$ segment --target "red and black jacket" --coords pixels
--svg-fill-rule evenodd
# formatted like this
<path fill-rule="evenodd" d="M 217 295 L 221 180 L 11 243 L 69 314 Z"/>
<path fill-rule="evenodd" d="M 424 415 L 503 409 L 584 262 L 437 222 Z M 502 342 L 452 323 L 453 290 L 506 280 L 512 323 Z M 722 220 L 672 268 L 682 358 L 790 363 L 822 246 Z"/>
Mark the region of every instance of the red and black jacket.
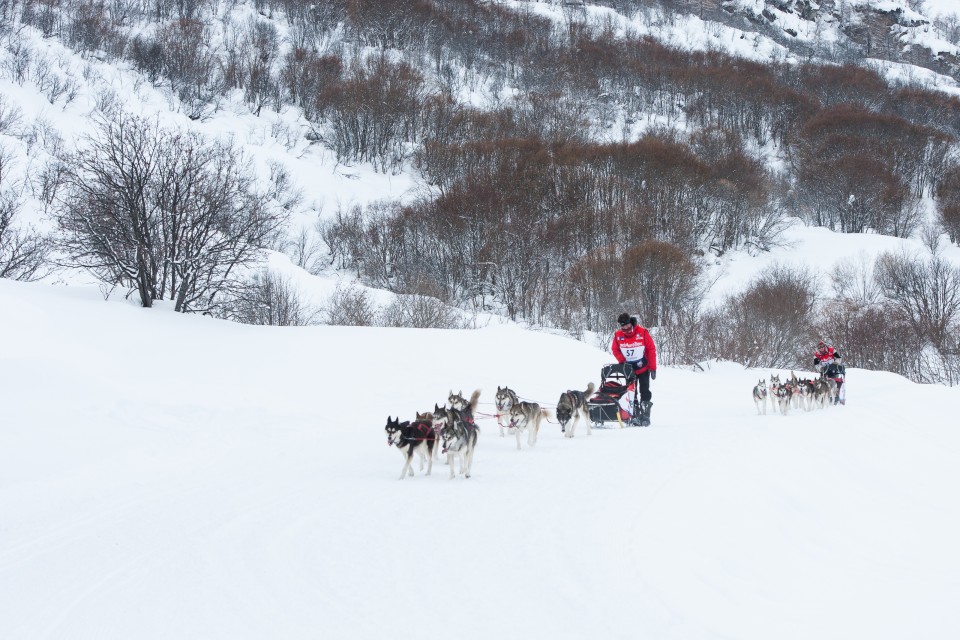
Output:
<path fill-rule="evenodd" d="M 615 332 L 611 346 L 611 350 L 618 363 L 628 362 L 634 365 L 638 374 L 648 371 L 656 370 L 656 348 L 653 338 L 646 328 L 634 325 L 630 331 L 619 329 Z"/>

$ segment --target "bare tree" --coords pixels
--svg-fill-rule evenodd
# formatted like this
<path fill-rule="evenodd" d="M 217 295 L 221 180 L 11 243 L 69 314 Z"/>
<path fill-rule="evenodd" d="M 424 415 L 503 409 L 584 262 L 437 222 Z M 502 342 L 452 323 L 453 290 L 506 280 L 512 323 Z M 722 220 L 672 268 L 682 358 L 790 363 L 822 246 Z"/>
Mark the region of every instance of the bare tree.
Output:
<path fill-rule="evenodd" d="M 660 241 L 647 241 L 627 251 L 623 258 L 622 268 L 618 272 L 618 277 L 623 278 L 624 289 L 628 292 L 627 307 L 642 310 L 643 320 L 649 327 L 673 324 L 686 316 L 695 315 L 705 292 L 700 270 L 690 258 L 675 246 Z"/>
<path fill-rule="evenodd" d="M 937 202 L 940 223 L 948 234 L 952 243 L 960 243 L 960 166 L 952 166 L 945 173 L 936 190 Z"/>
<path fill-rule="evenodd" d="M 0 95 L 0 134 L 11 135 L 16 135 L 21 131 L 23 124 L 23 110 L 18 106 L 9 104 L 4 96 Z"/>
<path fill-rule="evenodd" d="M 729 298 L 724 305 L 721 346 L 746 366 L 792 367 L 804 362 L 803 356 L 810 343 L 816 297 L 816 277 L 807 269 L 793 269 L 778 264 L 752 281 L 745 291 Z"/>
<path fill-rule="evenodd" d="M 861 253 L 856 259 L 850 258 L 845 258 L 836 263 L 828 272 L 835 295 L 838 300 L 852 302 L 858 305 L 874 305 L 881 301 L 882 295 L 874 275 L 874 264 L 865 253 Z"/>
<path fill-rule="evenodd" d="M 96 137 L 89 137 L 67 164 L 65 187 L 58 200 L 56 215 L 60 229 L 59 244 L 74 266 L 87 268 L 106 283 L 135 288 L 144 307 L 151 307 L 154 300 L 173 299 L 177 311 L 208 311 L 215 307 L 220 296 L 243 283 L 239 272 L 257 261 L 262 247 L 267 246 L 286 219 L 286 212 L 258 189 L 255 175 L 242 153 L 231 145 L 203 140 L 199 135 L 162 129 L 156 124 L 129 115 L 122 114 L 101 123 Z"/>
<path fill-rule="evenodd" d="M 131 44 L 130 53 L 135 65 L 153 81 L 162 77 L 168 82 L 172 91 L 180 100 L 186 114 L 193 120 L 208 117 L 219 108 L 219 103 L 223 98 L 224 83 L 222 65 L 216 53 L 209 45 L 210 39 L 209 26 L 200 20 L 183 18 L 171 22 L 161 27 L 155 37 L 137 36 Z"/>
<path fill-rule="evenodd" d="M 932 255 L 925 260 L 905 252 L 883 254 L 877 259 L 876 268 L 877 281 L 885 297 L 900 310 L 918 336 L 928 341 L 941 353 L 952 351 L 956 349 L 960 317 L 960 269 L 940 256 Z"/>
<path fill-rule="evenodd" d="M 246 103 L 255 115 L 259 115 L 264 106 L 274 105 L 279 109 L 280 87 L 274 70 L 278 60 L 280 38 L 274 22 L 251 17 L 244 24 L 237 28 L 234 37 L 229 38 L 227 46 L 227 69 L 226 78 L 229 85 L 242 89 Z"/>
<path fill-rule="evenodd" d="M 323 257 L 323 241 L 317 236 L 317 232 L 303 225 L 295 235 L 287 239 L 283 246 L 284 252 L 290 258 L 293 263 L 313 275 L 317 275 L 323 271 L 324 265 L 322 261 Z"/>
<path fill-rule="evenodd" d="M 284 277 L 268 270 L 256 273 L 253 277 L 234 299 L 224 304 L 222 316 L 246 324 L 280 326 L 305 326 L 319 323 L 320 312 L 305 301 L 289 277 Z"/>
<path fill-rule="evenodd" d="M 30 281 L 42 278 L 50 271 L 48 257 L 50 250 L 49 242 L 41 233 L 29 228 L 23 228 L 15 222 L 22 205 L 20 194 L 23 188 L 22 184 L 15 183 L 9 176 L 13 155 L 0 145 L 0 277 L 26 281 Z"/>
<path fill-rule="evenodd" d="M 333 97 L 329 111 L 330 131 L 328 142 L 337 155 L 338 160 L 344 162 L 369 161 L 380 171 L 397 170 L 407 156 L 405 143 L 417 141 L 418 133 L 416 126 L 420 107 L 426 95 L 425 80 L 418 71 L 406 63 L 394 64 L 384 55 L 354 65 L 348 78 L 331 87 Z"/>
<path fill-rule="evenodd" d="M 50 272 L 50 264 L 48 258 L 50 251 L 50 244 L 44 236 L 32 229 L 17 228 L 14 223 L 14 218 L 18 208 L 16 200 L 7 194 L 0 193 L 0 278 L 7 278 L 15 280 L 30 281 L 41 279 Z"/>

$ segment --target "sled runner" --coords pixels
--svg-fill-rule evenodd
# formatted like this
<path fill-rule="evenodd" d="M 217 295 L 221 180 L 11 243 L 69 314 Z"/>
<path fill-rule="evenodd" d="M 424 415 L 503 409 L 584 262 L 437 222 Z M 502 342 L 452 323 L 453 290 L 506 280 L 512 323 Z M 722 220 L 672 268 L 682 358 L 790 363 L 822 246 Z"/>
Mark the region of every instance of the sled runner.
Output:
<path fill-rule="evenodd" d="M 613 424 L 607 427 L 607 423 L 614 423 L 621 427 L 628 423 L 633 415 L 637 413 L 635 388 L 636 384 L 636 376 L 633 366 L 627 363 L 615 363 L 603 367 L 601 371 L 601 383 L 599 388 L 593 396 L 587 402 L 589 413 L 594 428 L 612 428 Z"/>

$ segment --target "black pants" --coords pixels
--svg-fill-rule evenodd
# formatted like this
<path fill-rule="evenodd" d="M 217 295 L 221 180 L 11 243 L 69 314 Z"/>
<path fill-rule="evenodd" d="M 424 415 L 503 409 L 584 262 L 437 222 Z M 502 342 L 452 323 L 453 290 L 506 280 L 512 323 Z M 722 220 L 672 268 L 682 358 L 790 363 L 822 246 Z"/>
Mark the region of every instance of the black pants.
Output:
<path fill-rule="evenodd" d="M 639 392 L 640 401 L 650 401 L 652 397 L 652 394 L 650 390 L 650 371 L 648 370 L 637 375 L 637 388 Z"/>

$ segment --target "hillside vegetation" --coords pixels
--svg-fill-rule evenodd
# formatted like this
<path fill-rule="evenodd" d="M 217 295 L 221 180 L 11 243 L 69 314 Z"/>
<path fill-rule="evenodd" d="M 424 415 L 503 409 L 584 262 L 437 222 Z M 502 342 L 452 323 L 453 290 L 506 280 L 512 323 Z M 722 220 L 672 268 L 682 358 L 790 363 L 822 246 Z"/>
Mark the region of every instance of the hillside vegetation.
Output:
<path fill-rule="evenodd" d="M 916 80 L 891 81 L 875 57 L 908 61 L 895 36 L 878 41 L 873 31 L 902 35 L 903 18 L 882 31 L 873 15 L 785 1 L 749 21 L 739 3 L 649 1 L 596 3 L 482 2 L 477 0 L 181 1 L 24 1 L 0 2 L 0 78 L 13 86 L 35 86 L 52 105 L 66 107 L 83 91 L 83 79 L 58 62 L 46 43 L 59 43 L 79 59 L 122 67 L 167 95 L 169 107 L 196 123 L 171 125 L 137 113 L 124 97 L 104 91 L 94 98 L 85 134 L 72 143 L 55 122 L 32 120 L 14 100 L 0 97 L 0 276 L 22 279 L 44 278 L 53 268 L 86 269 L 111 288 L 135 291 L 144 307 L 167 298 L 181 310 L 274 324 L 305 321 L 316 314 L 262 313 L 264 306 L 296 304 L 296 291 L 255 268 L 262 249 L 284 250 L 306 269 L 332 268 L 415 302 L 426 298 L 573 332 L 603 332 L 620 309 L 639 309 L 642 322 L 656 328 L 666 362 L 687 364 L 722 355 L 755 366 L 799 365 L 812 338 L 829 334 L 858 365 L 895 370 L 916 380 L 954 382 L 960 379 L 960 270 L 937 251 L 943 241 L 960 242 L 960 166 L 956 158 L 960 97 Z M 298 191 L 281 161 L 258 175 L 238 145 L 204 134 L 203 125 L 225 110 L 243 109 L 255 117 L 293 111 L 300 131 L 276 131 L 323 147 L 339 165 L 370 167 L 379 173 L 414 175 L 421 187 L 414 197 L 341 205 L 319 218 L 314 230 L 299 231 L 289 221 L 300 212 Z M 719 304 L 706 305 L 710 261 L 731 252 L 761 253 L 781 246 L 783 228 L 793 220 L 842 232 L 926 238 L 925 254 L 891 253 L 835 272 L 832 288 L 812 271 L 782 267 L 765 273 Z M 832 32 L 806 41 L 769 25 L 789 12 Z M 21 157 L 41 157 L 28 174 L 2 170 Z M 940 20 L 936 29 L 956 41 L 951 20 Z M 925 65 L 952 74 L 948 57 Z M 454 321 L 431 306 L 427 315 L 442 324 Z M 363 296 L 346 295 L 341 305 L 364 304 Z"/>

